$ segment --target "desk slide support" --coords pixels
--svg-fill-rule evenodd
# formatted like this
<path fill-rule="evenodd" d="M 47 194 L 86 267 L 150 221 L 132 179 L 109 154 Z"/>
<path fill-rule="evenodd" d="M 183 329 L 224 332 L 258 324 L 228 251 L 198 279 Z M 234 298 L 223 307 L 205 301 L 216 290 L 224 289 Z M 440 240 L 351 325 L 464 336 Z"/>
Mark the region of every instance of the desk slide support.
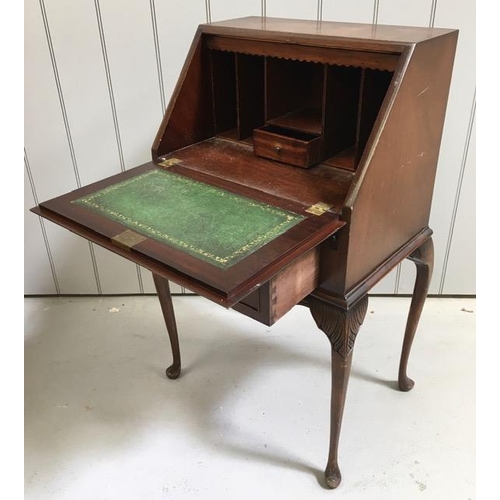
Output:
<path fill-rule="evenodd" d="M 154 282 L 157 292 L 171 344 L 173 359 L 172 365 L 166 369 L 166 374 L 169 379 L 176 379 L 179 377 L 181 370 L 181 363 L 179 343 L 174 311 L 169 284 L 168 280 L 157 274 L 152 273 Z"/>
<path fill-rule="evenodd" d="M 398 381 L 400 390 L 405 392 L 411 390 L 414 385 L 414 381 L 407 376 L 407 366 L 411 348 L 421 314 L 428 291 L 433 270 L 434 254 L 433 239 L 429 238 L 419 247 L 409 255 L 408 259 L 412 260 L 416 265 L 416 279 L 411 303 L 407 321 L 401 356 Z"/>
<path fill-rule="evenodd" d="M 312 315 L 317 325 L 329 338 L 331 345 L 332 375 L 331 414 L 329 455 L 325 473 L 327 486 L 331 488 L 337 488 L 341 481 L 341 475 L 338 463 L 338 446 L 344 407 L 351 367 L 353 349 L 356 337 L 367 311 L 368 301 L 369 296 L 365 295 L 346 310 L 311 296 L 307 300 Z"/>

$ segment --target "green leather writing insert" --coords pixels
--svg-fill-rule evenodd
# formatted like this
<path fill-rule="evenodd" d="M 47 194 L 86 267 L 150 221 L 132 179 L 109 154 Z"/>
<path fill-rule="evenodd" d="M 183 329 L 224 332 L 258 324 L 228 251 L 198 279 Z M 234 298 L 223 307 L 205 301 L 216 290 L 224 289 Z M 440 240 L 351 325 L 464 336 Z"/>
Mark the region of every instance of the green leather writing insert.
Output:
<path fill-rule="evenodd" d="M 188 178 L 168 171 L 156 169 L 118 183 L 76 200 L 74 202 L 116 221 L 137 232 L 182 250 L 189 254 L 221 268 L 226 269 L 271 241 L 301 221 L 305 217 Z"/>

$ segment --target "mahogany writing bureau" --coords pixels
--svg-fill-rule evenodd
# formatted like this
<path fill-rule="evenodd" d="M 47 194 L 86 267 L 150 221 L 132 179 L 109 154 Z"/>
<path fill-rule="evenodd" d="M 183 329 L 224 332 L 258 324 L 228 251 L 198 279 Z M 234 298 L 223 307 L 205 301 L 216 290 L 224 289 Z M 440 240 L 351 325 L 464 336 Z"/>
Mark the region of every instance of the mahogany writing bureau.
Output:
<path fill-rule="evenodd" d="M 332 365 L 331 434 L 326 476 L 328 486 L 335 488 L 342 481 L 336 456 L 354 343 L 366 312 L 370 288 L 406 257 L 417 263 L 417 278 L 404 338 L 399 374 L 399 388 L 408 392 L 414 383 L 406 374 L 409 353 L 432 273 L 433 247 L 428 223 L 435 175 L 458 31 L 454 30 L 348 24 L 250 17 L 200 26 L 153 145 L 152 161 L 38 205 L 32 211 L 152 271 L 173 350 L 173 364 L 167 370 L 168 378 L 178 378 L 181 368 L 179 345 L 168 279 L 211 300 L 271 326 L 297 303 L 309 307 L 316 324 L 330 339 Z"/>

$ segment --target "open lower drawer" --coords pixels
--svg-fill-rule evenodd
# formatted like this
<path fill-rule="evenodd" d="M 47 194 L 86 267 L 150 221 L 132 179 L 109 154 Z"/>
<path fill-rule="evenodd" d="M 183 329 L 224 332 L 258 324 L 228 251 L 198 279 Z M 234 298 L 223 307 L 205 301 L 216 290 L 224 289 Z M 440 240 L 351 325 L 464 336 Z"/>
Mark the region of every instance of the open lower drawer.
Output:
<path fill-rule="evenodd" d="M 45 202 L 34 208 L 34 212 L 138 264 L 226 307 L 231 307 L 264 284 L 283 287 L 283 297 L 292 289 L 299 288 L 301 293 L 309 294 L 316 285 L 318 263 L 316 246 L 344 225 L 336 214 L 326 211 L 320 216 L 306 212 L 306 206 L 190 169 L 174 163 L 167 169 L 148 163 Z M 271 316 L 255 318 L 263 322 L 272 322 L 284 313 L 285 304 L 302 299 L 292 292 L 289 299 L 280 303 Z M 295 284 L 300 269 L 305 269 L 306 283 Z"/>

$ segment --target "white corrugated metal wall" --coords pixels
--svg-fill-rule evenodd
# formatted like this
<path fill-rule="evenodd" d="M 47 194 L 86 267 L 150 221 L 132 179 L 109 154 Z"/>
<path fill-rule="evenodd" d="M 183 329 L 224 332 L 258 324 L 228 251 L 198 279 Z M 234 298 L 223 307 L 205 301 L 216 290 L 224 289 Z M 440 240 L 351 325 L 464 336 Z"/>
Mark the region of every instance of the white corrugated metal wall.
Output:
<path fill-rule="evenodd" d="M 150 0 L 25 0 L 25 294 L 110 294 L 155 292 L 149 272 L 30 213 L 28 209 L 37 203 L 149 160 L 151 144 L 198 24 L 249 15 L 355 22 L 459 28 L 460 34 L 439 163 L 431 219 L 436 251 L 435 270 L 430 292 L 434 294 L 475 294 L 475 2 L 471 0 L 262 0 L 187 0 L 183 2 Z M 374 293 L 410 293 L 413 285 L 414 271 L 412 263 L 405 262 L 374 289 Z M 173 291 L 182 291 L 175 285 Z"/>

